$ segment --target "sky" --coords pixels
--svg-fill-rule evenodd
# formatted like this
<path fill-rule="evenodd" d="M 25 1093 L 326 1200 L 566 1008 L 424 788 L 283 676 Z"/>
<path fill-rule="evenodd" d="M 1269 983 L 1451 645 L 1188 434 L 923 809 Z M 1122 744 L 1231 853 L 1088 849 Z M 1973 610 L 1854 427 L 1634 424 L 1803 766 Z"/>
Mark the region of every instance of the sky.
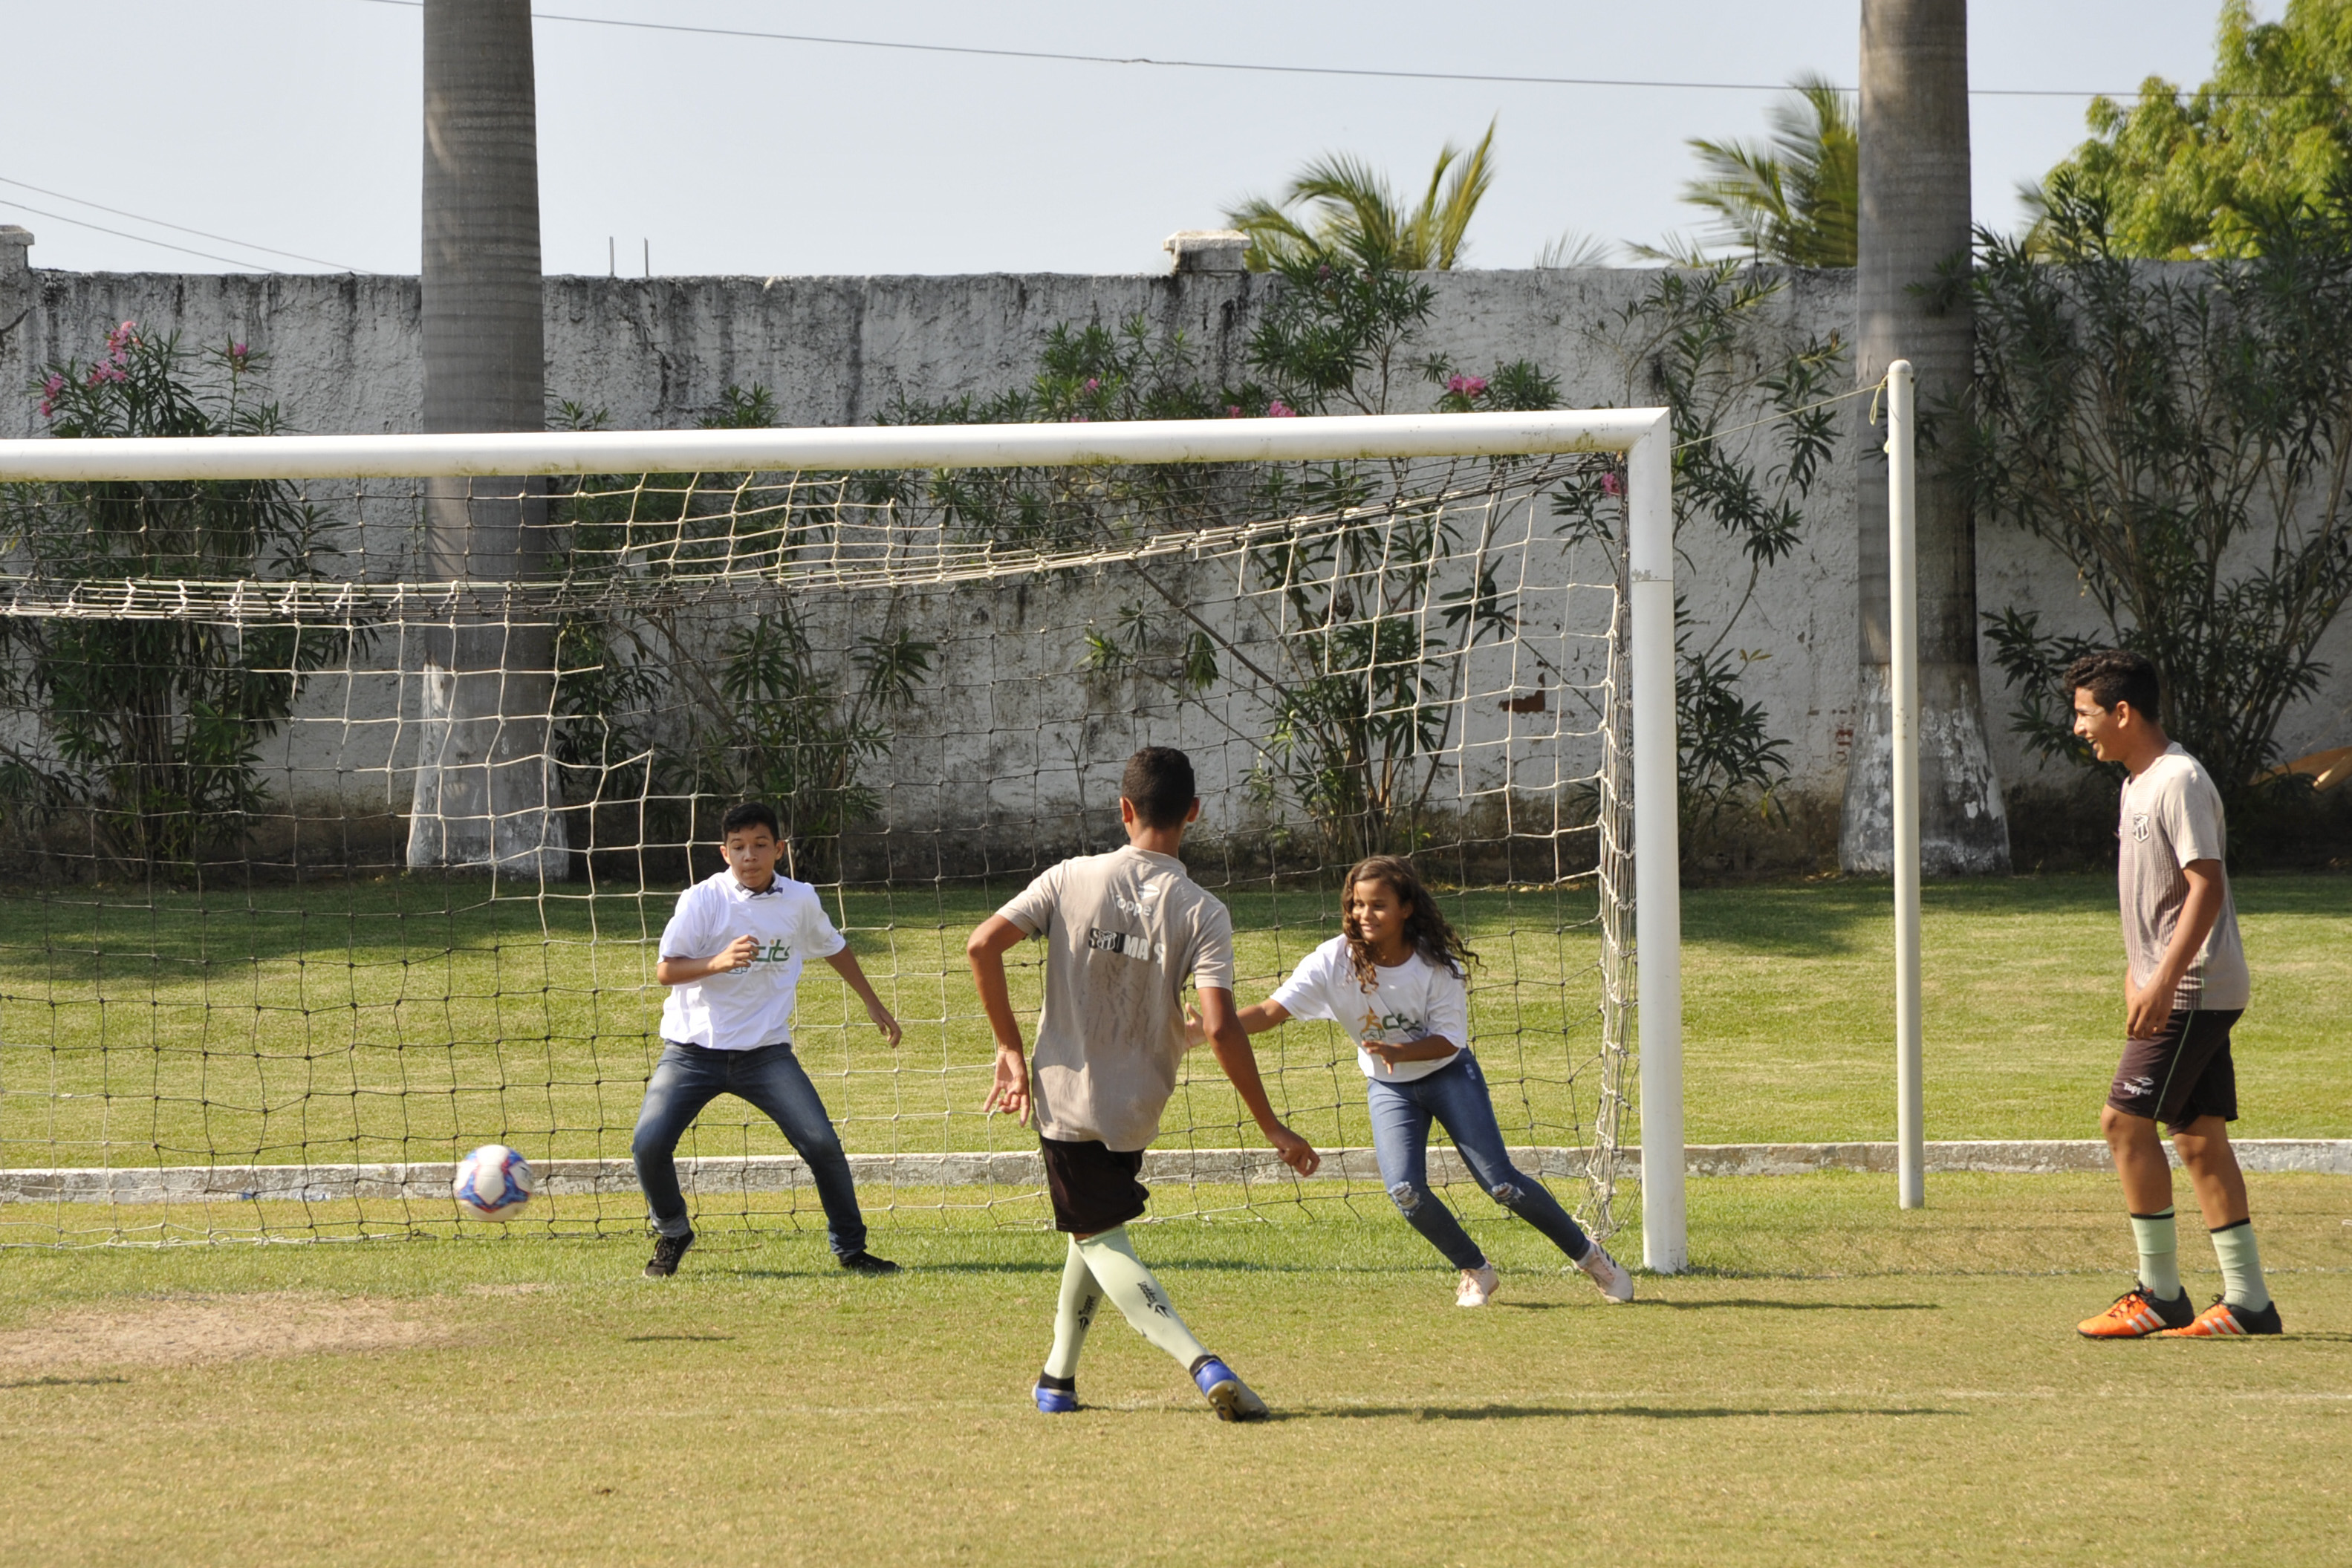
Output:
<path fill-rule="evenodd" d="M 535 33 L 545 271 L 752 275 L 1161 271 L 1171 231 L 1215 226 L 1242 197 L 1275 193 L 1301 162 L 1329 151 L 1355 154 L 1416 193 L 1445 142 L 1473 143 L 1493 120 L 1497 177 L 1471 229 L 1467 266 L 1525 267 L 1561 231 L 1648 244 L 1696 223 L 1677 195 L 1695 170 L 1687 139 L 1761 136 L 1773 87 L 1802 72 L 1855 80 L 1859 0 L 869 0 L 856 7 L 794 0 L 538 0 Z M 0 0 L 12 68 L 6 132 L 0 135 L 0 219 L 35 232 L 34 266 L 80 270 L 415 272 L 420 250 L 420 9 L 391 0 Z M 1977 0 L 1969 6 L 1975 214 L 1979 225 L 2015 227 L 2017 182 L 2037 177 L 2080 141 L 2090 92 L 2130 92 L 2151 74 L 2190 86 L 2209 76 L 2219 0 Z M 593 26 L 567 16 L 937 46 L 1293 67 L 1738 84 L 1732 89 L 1421 80 L 1029 59 Z M 1987 89 L 2053 90 L 2057 97 L 1991 96 Z M 2257 16 L 2276 18 L 2284 0 L 2257 0 Z"/>

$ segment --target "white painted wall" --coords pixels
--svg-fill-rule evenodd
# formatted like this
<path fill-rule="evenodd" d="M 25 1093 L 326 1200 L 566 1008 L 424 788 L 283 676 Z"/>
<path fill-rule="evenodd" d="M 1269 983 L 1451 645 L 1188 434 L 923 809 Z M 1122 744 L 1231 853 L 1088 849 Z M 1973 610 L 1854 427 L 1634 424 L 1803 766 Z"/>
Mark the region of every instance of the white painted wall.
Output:
<path fill-rule="evenodd" d="M 787 424 L 827 425 L 869 421 L 898 393 L 924 400 L 998 392 L 1025 382 L 1046 329 L 1060 321 L 1116 323 L 1136 312 L 1194 342 L 1209 373 L 1242 380 L 1247 332 L 1272 287 L 1262 276 L 1192 274 L 1158 277 L 1027 276 L 623 279 L 551 277 L 547 287 L 550 393 L 604 410 L 613 428 L 683 426 L 716 406 L 726 385 L 766 384 Z M 241 340 L 274 356 L 270 389 L 299 429 L 326 432 L 414 431 L 420 396 L 418 283 L 408 277 L 10 273 L 0 267 L 0 436 L 37 435 L 41 424 L 28 387 L 37 367 L 56 357 L 88 358 L 110 325 L 130 319 L 202 345 Z M 1848 456 L 1817 492 L 1801 547 L 1767 576 L 1729 641 L 1760 656 L 1747 679 L 1792 747 L 1791 800 L 1833 825 L 1855 699 L 1855 519 Z M 1438 303 L 1423 343 L 1472 371 L 1526 356 L 1558 375 L 1571 404 L 1643 402 L 1637 381 L 1601 344 L 1608 325 L 1649 281 L 1639 269 L 1475 271 L 1431 275 Z M 1979 535 L 1980 607 L 2037 607 L 2049 625 L 2090 631 L 2094 622 L 2063 561 L 2013 530 L 1989 527 Z M 404 781 L 382 770 L 401 761 L 389 679 L 314 686 L 301 731 L 346 715 L 367 721 L 368 745 L 347 760 L 355 791 L 396 804 L 406 800 Z M 2288 756 L 2352 738 L 2352 622 L 2328 639 L 2332 673 L 2319 696 L 2292 713 L 2280 736 Z M 1738 550 L 1703 528 L 1684 538 L 1690 611 L 1711 637 L 1747 580 Z M 1790 330 L 1851 332 L 1851 274 L 1794 273 L 1779 306 Z M 989 638 L 991 683 L 1008 716 L 1026 704 L 1007 684 L 1033 687 L 1066 652 L 1047 640 Z M 1998 674 L 1989 676 L 1995 760 L 2008 784 L 2042 776 L 2009 736 Z M 969 642 L 953 682 L 959 704 L 974 701 Z"/>

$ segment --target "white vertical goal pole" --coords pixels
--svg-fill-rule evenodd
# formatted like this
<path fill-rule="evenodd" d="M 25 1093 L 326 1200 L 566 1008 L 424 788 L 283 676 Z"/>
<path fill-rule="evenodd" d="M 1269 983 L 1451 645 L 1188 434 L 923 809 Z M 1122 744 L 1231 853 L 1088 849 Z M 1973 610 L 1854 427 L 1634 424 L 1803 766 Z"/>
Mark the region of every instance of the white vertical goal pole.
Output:
<path fill-rule="evenodd" d="M 1893 866 L 1895 901 L 1895 1019 L 1899 1207 L 1924 1207 L 1924 1109 L 1920 964 L 1920 843 L 1917 623 L 1916 534 L 1916 416 L 1913 366 L 1899 359 L 1888 367 L 1889 599 Z"/>
<path fill-rule="evenodd" d="M 1644 1263 L 1656 1273 L 1680 1272 L 1688 1263 L 1683 1090 L 1674 543 L 1671 423 L 1661 415 L 1653 430 L 1632 447 L 1628 460 L 1630 637 L 1633 674 L 1639 1104 Z"/>

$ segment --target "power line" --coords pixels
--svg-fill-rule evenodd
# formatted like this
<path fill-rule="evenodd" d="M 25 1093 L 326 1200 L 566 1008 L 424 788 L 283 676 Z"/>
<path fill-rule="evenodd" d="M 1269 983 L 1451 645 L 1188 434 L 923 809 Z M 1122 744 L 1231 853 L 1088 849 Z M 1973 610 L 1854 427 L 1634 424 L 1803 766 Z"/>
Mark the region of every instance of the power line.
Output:
<path fill-rule="evenodd" d="M 277 272 L 281 270 L 253 262 L 247 258 L 227 256 L 106 226 L 38 208 L 5 198 L 0 198 L 0 206 L 142 243 L 225 263 L 240 267 L 256 267 L 264 272 Z"/>
<path fill-rule="evenodd" d="M 1052 62 L 1340 78 L 1570 87 L 1773 92 L 1789 91 L 1789 83 L 1584 78 L 1512 74 L 1308 66 L 1087 54 L 837 37 L 656 22 L 534 11 L 534 20 L 597 26 L 856 48 Z M 1969 96 L 2074 99 L 2140 97 L 2140 90 L 2100 91 L 2088 89 L 1970 88 Z M 425 0 L 362 0 L 366 3 L 422 10 Z M 2302 94 L 2223 94 L 2227 96 L 2291 97 Z"/>
<path fill-rule="evenodd" d="M 0 176 L 0 183 L 28 191 L 125 218 L 234 246 L 242 249 L 279 256 L 332 268 L 336 270 L 354 272 L 363 270 L 341 263 L 243 241 L 237 238 L 201 230 L 96 203 L 67 193 L 37 186 L 25 182 Z M 72 223 L 78 220 L 64 218 L 66 222 Z M 57 216 L 43 213 L 43 216 Z M 110 234 L 118 231 L 105 230 Z M 84 226 L 98 227 L 92 225 Z"/>

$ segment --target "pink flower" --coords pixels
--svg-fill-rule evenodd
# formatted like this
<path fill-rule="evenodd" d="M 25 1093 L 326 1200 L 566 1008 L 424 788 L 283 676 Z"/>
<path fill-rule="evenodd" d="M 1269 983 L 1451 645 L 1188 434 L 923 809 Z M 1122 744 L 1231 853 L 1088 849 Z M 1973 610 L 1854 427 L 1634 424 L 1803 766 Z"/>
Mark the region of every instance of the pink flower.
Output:
<path fill-rule="evenodd" d="M 1072 414 L 1070 423 L 1090 423 L 1090 416 L 1083 413 Z"/>
<path fill-rule="evenodd" d="M 1228 418 L 1237 418 L 1243 416 L 1243 408 L 1237 404 L 1228 404 L 1225 412 Z"/>
<path fill-rule="evenodd" d="M 1603 494 L 1612 498 L 1623 494 L 1624 486 L 1622 479 L 1615 471 L 1604 472 L 1601 477 L 1601 486 Z"/>
<path fill-rule="evenodd" d="M 44 418 L 51 417 L 57 402 L 66 391 L 68 382 L 62 375 L 54 372 L 47 376 L 42 384 L 43 396 L 40 405 L 40 413 Z"/>
<path fill-rule="evenodd" d="M 1489 382 L 1486 378 L 1455 374 L 1445 382 L 1448 392 L 1469 398 L 1475 398 L 1484 395 L 1488 388 Z"/>
<path fill-rule="evenodd" d="M 106 335 L 105 343 L 110 359 L 118 365 L 127 362 L 130 349 L 137 342 L 135 321 L 126 320 Z"/>
<path fill-rule="evenodd" d="M 1100 390 L 1100 382 L 1098 378 L 1090 377 L 1085 382 L 1083 389 L 1085 392 L 1091 394 L 1097 392 Z"/>
<path fill-rule="evenodd" d="M 1279 400 L 1270 401 L 1265 416 L 1276 418 L 1296 417 L 1297 413 Z"/>

